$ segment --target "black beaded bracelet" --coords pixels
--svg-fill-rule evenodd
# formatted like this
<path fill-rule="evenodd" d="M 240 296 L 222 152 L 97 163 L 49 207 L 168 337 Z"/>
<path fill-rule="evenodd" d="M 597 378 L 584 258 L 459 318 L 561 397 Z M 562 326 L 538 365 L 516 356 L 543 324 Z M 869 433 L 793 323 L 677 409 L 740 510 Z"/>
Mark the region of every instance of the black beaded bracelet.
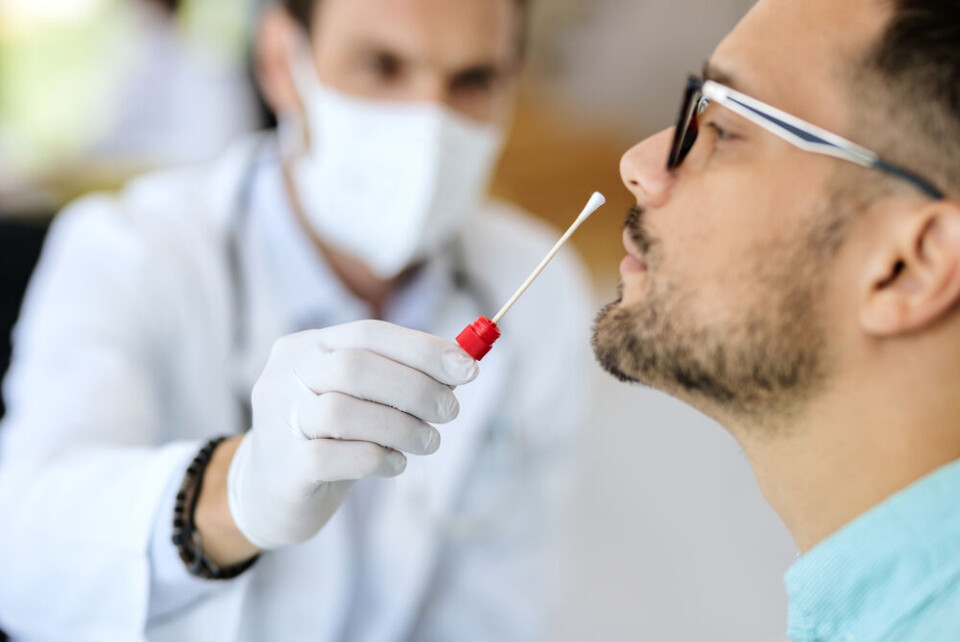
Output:
<path fill-rule="evenodd" d="M 218 437 L 207 442 L 189 465 L 177 495 L 174 509 L 172 542 L 176 545 L 180 557 L 192 575 L 206 579 L 219 580 L 233 579 L 249 569 L 257 560 L 259 555 L 240 564 L 227 567 L 221 567 L 205 556 L 201 536 L 195 525 L 195 513 L 205 473 L 214 451 L 226 438 Z"/>

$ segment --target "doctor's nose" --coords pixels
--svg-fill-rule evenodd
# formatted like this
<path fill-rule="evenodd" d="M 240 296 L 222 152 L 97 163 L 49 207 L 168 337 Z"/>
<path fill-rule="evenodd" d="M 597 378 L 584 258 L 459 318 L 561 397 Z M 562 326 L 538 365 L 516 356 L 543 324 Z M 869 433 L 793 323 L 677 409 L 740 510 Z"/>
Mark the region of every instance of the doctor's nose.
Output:
<path fill-rule="evenodd" d="M 409 71 L 405 82 L 391 88 L 388 97 L 402 102 L 448 106 L 448 98 L 445 77 L 431 70 Z"/>
<path fill-rule="evenodd" d="M 621 178 L 624 184 L 636 198 L 637 204 L 643 207 L 661 207 L 667 202 L 675 179 L 674 172 L 667 169 L 667 161 L 673 137 L 674 128 L 670 128 L 642 141 L 626 152 L 621 159 L 620 168 Z"/>

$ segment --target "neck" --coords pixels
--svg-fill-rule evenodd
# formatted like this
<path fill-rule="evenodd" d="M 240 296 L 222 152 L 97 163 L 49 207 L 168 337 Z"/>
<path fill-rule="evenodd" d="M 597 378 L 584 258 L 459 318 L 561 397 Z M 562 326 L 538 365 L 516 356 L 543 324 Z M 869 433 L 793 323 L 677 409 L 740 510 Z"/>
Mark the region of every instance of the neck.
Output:
<path fill-rule="evenodd" d="M 391 297 L 409 277 L 414 268 L 411 268 L 391 279 L 384 280 L 376 276 L 364 263 L 352 256 L 342 253 L 323 241 L 309 224 L 295 191 L 289 168 L 284 163 L 283 172 L 286 191 L 298 223 L 311 242 L 318 253 L 328 265 L 343 285 L 355 296 L 369 305 L 375 318 L 382 318 L 385 306 Z"/>
<path fill-rule="evenodd" d="M 772 435 L 761 426 L 740 426 L 733 429 L 750 460 L 762 492 L 790 530 L 802 552 L 806 552 L 861 514 L 938 468 L 960 458 L 960 395 L 937 382 L 932 386 L 919 385 L 905 374 L 884 380 L 882 373 L 892 372 L 889 368 L 874 370 L 878 376 L 847 377 L 846 384 L 834 385 L 830 394 L 804 411 L 801 418 Z"/>

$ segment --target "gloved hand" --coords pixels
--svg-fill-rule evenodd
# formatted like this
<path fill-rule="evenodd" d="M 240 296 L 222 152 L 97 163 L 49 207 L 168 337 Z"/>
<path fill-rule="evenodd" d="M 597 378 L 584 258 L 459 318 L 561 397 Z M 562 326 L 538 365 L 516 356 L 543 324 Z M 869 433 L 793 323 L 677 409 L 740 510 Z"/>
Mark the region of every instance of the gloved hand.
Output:
<path fill-rule="evenodd" d="M 229 508 L 236 526 L 251 543 L 263 550 L 304 542 L 314 536 L 336 511 L 355 480 L 368 477 L 391 477 L 401 474 L 407 465 L 403 452 L 419 455 L 435 453 L 440 443 L 440 433 L 428 423 L 441 424 L 454 420 L 460 408 L 451 388 L 474 380 L 479 366 L 458 345 L 426 334 L 377 321 L 364 321 L 292 335 L 278 341 L 252 393 L 253 425 L 239 447 L 230 466 L 227 485 Z"/>

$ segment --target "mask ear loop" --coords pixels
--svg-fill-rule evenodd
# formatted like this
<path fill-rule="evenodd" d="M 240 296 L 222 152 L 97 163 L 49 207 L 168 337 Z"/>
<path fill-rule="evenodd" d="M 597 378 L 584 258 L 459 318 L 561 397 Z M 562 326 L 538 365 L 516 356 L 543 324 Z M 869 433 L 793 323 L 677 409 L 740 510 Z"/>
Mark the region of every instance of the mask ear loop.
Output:
<path fill-rule="evenodd" d="M 297 112 L 289 111 L 277 116 L 277 143 L 281 160 L 285 162 L 291 162 L 306 151 L 306 132 L 303 119 Z"/>
<path fill-rule="evenodd" d="M 305 112 L 308 98 L 311 93 L 310 89 L 318 84 L 316 80 L 316 72 L 313 66 L 308 36 L 304 30 L 297 29 L 282 39 L 292 79 L 304 113 L 294 108 L 277 115 L 277 135 L 278 145 L 282 160 L 291 161 L 306 152 L 309 146 L 309 134 Z"/>
<path fill-rule="evenodd" d="M 292 78 L 302 103 L 310 91 L 318 82 L 312 58 L 312 53 L 307 32 L 300 27 L 287 32 L 289 33 L 283 40 L 290 68 Z"/>

